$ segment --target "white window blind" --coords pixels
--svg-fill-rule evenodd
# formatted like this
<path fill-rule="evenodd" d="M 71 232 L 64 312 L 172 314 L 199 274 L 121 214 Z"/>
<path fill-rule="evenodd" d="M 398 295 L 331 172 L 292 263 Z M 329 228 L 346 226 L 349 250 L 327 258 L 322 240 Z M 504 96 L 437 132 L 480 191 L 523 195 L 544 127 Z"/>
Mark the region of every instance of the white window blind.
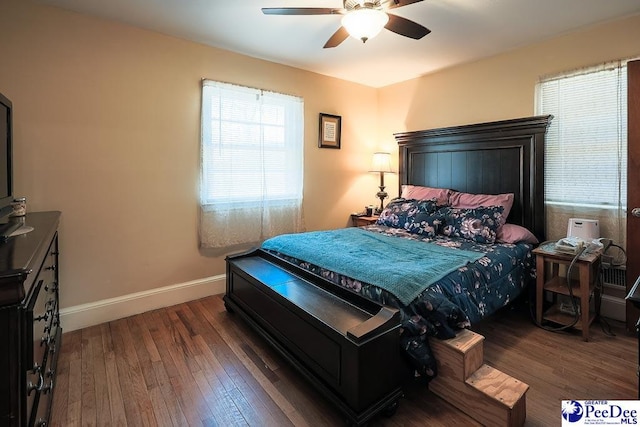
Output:
<path fill-rule="evenodd" d="M 593 206 L 615 208 L 626 203 L 627 88 L 626 63 L 615 63 L 588 69 L 576 73 L 557 76 L 541 81 L 537 87 L 537 114 L 550 114 L 554 116 L 546 137 L 545 146 L 545 203 Z"/>
<path fill-rule="evenodd" d="M 202 247 L 224 247 L 247 243 L 254 243 L 277 234 L 300 231 L 302 220 L 303 168 L 303 135 L 304 131 L 303 100 L 298 97 L 208 80 L 203 80 L 202 93 L 201 206 L 200 239 Z"/>
<path fill-rule="evenodd" d="M 201 200 L 203 204 L 252 203 L 257 201 L 300 200 L 302 196 L 303 136 L 303 104 L 301 98 L 213 81 L 205 81 L 203 87 L 203 178 Z"/>

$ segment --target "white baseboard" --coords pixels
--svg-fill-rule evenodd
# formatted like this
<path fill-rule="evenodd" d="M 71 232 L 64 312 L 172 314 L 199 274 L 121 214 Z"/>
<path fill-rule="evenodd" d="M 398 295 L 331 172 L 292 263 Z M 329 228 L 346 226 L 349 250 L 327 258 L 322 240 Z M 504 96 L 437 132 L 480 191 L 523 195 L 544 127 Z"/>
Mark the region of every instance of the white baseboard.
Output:
<path fill-rule="evenodd" d="M 60 319 L 63 332 L 67 332 L 153 310 L 205 297 L 211 295 L 223 293 L 225 289 L 225 275 L 220 275 L 155 289 L 121 296 L 66 308 L 60 310 Z"/>

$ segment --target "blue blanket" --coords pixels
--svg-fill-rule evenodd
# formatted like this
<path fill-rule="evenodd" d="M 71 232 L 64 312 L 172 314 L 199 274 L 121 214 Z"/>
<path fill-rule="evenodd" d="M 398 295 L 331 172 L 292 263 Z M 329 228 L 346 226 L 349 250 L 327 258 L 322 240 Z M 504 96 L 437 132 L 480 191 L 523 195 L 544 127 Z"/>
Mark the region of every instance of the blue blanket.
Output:
<path fill-rule="evenodd" d="M 387 236 L 357 228 L 347 228 L 334 230 L 282 235 L 266 240 L 261 247 L 314 264 L 365 283 L 378 286 L 396 296 L 406 306 L 433 283 L 459 268 L 482 257 L 483 253 L 443 247 L 433 243 L 419 242 L 403 238 Z"/>

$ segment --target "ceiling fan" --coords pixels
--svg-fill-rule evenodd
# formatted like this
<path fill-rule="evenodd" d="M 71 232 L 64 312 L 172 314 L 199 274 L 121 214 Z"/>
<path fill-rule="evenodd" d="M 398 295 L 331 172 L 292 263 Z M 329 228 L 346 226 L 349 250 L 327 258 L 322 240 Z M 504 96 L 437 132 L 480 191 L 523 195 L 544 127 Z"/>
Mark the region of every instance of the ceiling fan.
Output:
<path fill-rule="evenodd" d="M 424 0 L 343 0 L 343 8 L 330 8 L 308 7 L 297 8 L 293 7 L 279 8 L 262 8 L 262 12 L 267 15 L 343 15 L 341 27 L 331 36 L 323 48 L 332 48 L 338 46 L 350 35 L 365 42 L 379 33 L 384 28 L 403 36 L 415 39 L 420 39 L 432 31 L 419 24 L 403 17 L 386 13 L 389 10 L 419 2 Z"/>

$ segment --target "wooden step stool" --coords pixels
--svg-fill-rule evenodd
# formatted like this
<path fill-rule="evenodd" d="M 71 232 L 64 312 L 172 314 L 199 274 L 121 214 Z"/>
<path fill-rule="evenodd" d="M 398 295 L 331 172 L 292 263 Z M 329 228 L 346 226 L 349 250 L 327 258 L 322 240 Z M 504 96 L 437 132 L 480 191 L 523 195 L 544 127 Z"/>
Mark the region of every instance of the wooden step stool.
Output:
<path fill-rule="evenodd" d="M 484 363 L 483 344 L 483 336 L 466 329 L 459 332 L 457 336 L 448 340 L 440 340 L 434 339 L 430 341 L 433 352 L 438 364 L 438 376 L 430 382 L 429 387 L 433 392 L 482 424 L 489 426 L 523 426 L 526 416 L 526 392 L 530 386 Z"/>

